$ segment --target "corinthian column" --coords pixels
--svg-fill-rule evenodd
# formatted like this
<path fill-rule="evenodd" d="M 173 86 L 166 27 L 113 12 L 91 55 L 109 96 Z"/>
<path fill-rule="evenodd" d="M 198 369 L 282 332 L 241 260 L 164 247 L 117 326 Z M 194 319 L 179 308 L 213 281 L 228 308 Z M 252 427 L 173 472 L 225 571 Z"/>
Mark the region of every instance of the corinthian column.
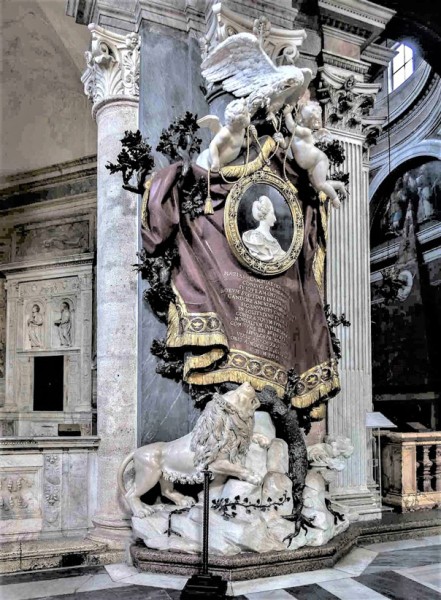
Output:
<path fill-rule="evenodd" d="M 368 116 L 379 86 L 360 82 L 352 75 L 347 76 L 337 75 L 327 66 L 321 69 L 321 79 L 318 96 L 324 108 L 326 126 L 334 137 L 343 143 L 346 159 L 341 169 L 350 176 L 349 196 L 340 209 L 332 211 L 330 222 L 327 279 L 328 283 L 327 300 L 333 312 L 339 314 L 344 312 L 351 323 L 351 328 L 340 328 L 338 334 L 342 343 L 342 359 L 340 364 L 341 384 L 342 392 L 329 403 L 328 428 L 330 434 L 348 436 L 353 442 L 355 449 L 344 472 L 340 473 L 331 491 L 335 502 L 353 518 L 369 519 L 378 518 L 381 513 L 372 480 L 371 441 L 365 425 L 366 413 L 372 410 L 370 290 L 369 247 L 368 149 L 367 142 L 373 141 L 375 126 Z"/>
<path fill-rule="evenodd" d="M 92 35 L 91 51 L 86 52 L 87 68 L 82 77 L 86 94 L 93 103 L 92 114 L 97 123 L 97 317 L 97 402 L 99 446 L 97 476 L 97 512 L 93 519 L 94 528 L 89 537 L 107 542 L 111 547 L 122 549 L 130 534 L 129 515 L 117 487 L 117 470 L 122 459 L 136 447 L 137 395 L 137 278 L 132 267 L 138 246 L 137 199 L 134 194 L 124 190 L 120 178 L 110 174 L 106 167 L 108 161 L 114 162 L 121 148 L 120 141 L 125 131 L 138 129 L 139 38 L 137 34 L 122 36 L 92 24 L 88 26 Z"/>

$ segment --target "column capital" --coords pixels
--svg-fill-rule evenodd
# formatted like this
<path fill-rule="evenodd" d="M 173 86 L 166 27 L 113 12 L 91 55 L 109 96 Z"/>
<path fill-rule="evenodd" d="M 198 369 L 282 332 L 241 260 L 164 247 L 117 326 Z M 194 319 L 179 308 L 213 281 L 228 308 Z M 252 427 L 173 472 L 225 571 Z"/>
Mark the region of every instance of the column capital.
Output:
<path fill-rule="evenodd" d="M 380 84 L 363 83 L 357 80 L 354 74 L 343 75 L 337 74 L 327 66 L 319 68 L 319 81 L 317 91 L 317 97 L 324 109 L 324 121 L 326 126 L 332 129 L 360 136 L 371 145 L 374 141 L 374 130 L 377 134 L 381 131 L 382 119 L 369 117 L 374 104 L 375 97 L 380 88 Z"/>
<path fill-rule="evenodd" d="M 95 118 L 98 109 L 104 103 L 118 99 L 139 100 L 140 36 L 133 32 L 126 35 L 121 35 L 107 30 L 92 23 L 88 27 L 92 34 L 91 49 L 85 53 L 87 67 L 81 78 L 85 93 L 93 103 L 92 114 Z"/>
<path fill-rule="evenodd" d="M 220 2 L 213 4 L 207 18 L 207 32 L 202 41 L 203 46 L 202 50 L 204 54 L 232 35 L 244 32 L 253 33 L 262 39 L 264 49 L 272 60 L 282 57 L 289 63 L 298 57 L 300 47 L 305 40 L 307 35 L 304 29 L 293 30 L 275 26 L 269 20 L 275 18 L 277 23 L 276 13 L 268 11 L 269 18 L 263 15 L 263 8 L 259 12 L 254 8 L 247 7 L 250 13 L 254 12 L 255 16 L 248 16 L 234 12 L 223 3 Z M 284 23 L 292 24 L 298 11 L 294 9 L 289 9 L 292 13 L 290 18 L 285 15 Z M 268 7 L 275 9 L 273 4 Z"/>

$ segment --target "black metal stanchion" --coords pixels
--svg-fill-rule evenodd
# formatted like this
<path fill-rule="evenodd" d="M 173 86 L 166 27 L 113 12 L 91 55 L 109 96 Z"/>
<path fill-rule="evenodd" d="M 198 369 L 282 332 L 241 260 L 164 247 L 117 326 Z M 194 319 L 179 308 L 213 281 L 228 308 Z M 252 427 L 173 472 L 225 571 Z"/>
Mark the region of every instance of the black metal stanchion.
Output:
<path fill-rule="evenodd" d="M 181 594 L 181 600 L 193 600 L 197 599 L 214 600 L 222 600 L 226 598 L 227 582 L 217 575 L 210 574 L 208 570 L 209 521 L 209 494 L 210 470 L 204 469 L 203 506 L 203 534 L 202 557 L 202 567 L 200 573 L 191 577 L 187 582 Z"/>

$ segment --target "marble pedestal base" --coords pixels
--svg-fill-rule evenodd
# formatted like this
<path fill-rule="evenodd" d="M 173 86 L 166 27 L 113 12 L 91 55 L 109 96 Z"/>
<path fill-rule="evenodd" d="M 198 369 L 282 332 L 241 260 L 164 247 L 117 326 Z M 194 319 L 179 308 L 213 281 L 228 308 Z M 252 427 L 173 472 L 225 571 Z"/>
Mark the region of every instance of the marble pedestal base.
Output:
<path fill-rule="evenodd" d="M 229 581 L 246 580 L 320 569 L 331 567 L 352 548 L 357 539 L 357 530 L 348 530 L 334 538 L 328 544 L 318 547 L 304 547 L 297 550 L 260 553 L 244 553 L 233 556 L 209 556 L 209 571 Z M 140 544 L 135 544 L 130 547 L 134 565 L 142 571 L 190 576 L 199 572 L 201 561 L 200 556 L 168 551 L 151 550 Z"/>
<path fill-rule="evenodd" d="M 334 538 L 328 543 L 319 547 L 304 547 L 294 551 L 259 553 L 245 553 L 231 557 L 209 556 L 209 572 L 220 575 L 227 580 L 236 581 L 316 570 L 331 567 L 354 546 L 358 543 L 368 544 L 437 535 L 441 533 L 441 509 L 402 514 L 390 513 L 383 514 L 381 520 L 363 521 L 351 525 L 349 529 Z M 140 542 L 131 546 L 130 552 L 135 566 L 142 571 L 183 575 L 189 577 L 199 571 L 201 560 L 200 556 L 175 552 L 150 550 Z"/>

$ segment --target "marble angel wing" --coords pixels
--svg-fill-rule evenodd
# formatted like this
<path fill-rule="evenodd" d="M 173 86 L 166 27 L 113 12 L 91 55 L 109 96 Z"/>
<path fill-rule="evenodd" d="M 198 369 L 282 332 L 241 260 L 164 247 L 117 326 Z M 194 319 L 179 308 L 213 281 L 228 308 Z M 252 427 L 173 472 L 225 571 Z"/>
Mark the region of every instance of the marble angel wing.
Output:
<path fill-rule="evenodd" d="M 220 120 L 217 116 L 213 115 L 207 115 L 197 120 L 197 124 L 202 128 L 209 128 L 215 135 L 219 132 L 222 127 Z"/>
<path fill-rule="evenodd" d="M 248 96 L 264 84 L 281 79 L 277 68 L 261 47 L 258 40 L 254 35 L 246 33 L 240 33 L 229 37 L 214 48 L 202 63 L 202 74 L 210 83 L 221 82 L 225 90 L 232 93 L 238 97 Z"/>
<path fill-rule="evenodd" d="M 260 45 L 256 36 L 246 33 L 240 33 L 229 37 L 218 45 L 205 59 L 202 64 L 202 75 L 211 83 L 221 82 L 224 89 L 238 97 L 247 97 L 250 110 L 254 111 L 260 107 L 266 107 L 268 114 L 273 114 L 285 104 L 288 97 L 300 97 L 310 80 L 308 76 L 311 72 L 305 69 L 307 82 L 305 87 L 305 72 L 293 65 L 279 67 L 275 65 Z"/>

